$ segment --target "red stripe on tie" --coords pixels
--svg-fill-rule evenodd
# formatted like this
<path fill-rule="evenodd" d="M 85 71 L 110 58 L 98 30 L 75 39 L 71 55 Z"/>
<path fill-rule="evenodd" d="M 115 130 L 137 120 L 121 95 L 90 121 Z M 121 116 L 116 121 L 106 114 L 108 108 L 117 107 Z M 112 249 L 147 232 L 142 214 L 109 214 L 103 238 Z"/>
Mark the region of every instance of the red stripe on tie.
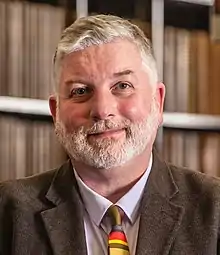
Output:
<path fill-rule="evenodd" d="M 114 239 L 119 240 L 126 242 L 127 242 L 125 234 L 123 232 L 119 232 L 113 231 L 115 232 L 111 232 L 109 236 L 109 240 L 116 240 Z"/>

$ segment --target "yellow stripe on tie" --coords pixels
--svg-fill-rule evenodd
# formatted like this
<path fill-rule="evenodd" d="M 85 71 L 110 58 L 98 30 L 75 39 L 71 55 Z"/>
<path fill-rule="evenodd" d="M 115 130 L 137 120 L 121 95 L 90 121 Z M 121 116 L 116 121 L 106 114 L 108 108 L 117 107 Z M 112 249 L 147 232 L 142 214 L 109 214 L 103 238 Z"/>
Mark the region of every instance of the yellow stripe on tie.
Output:
<path fill-rule="evenodd" d="M 119 255 L 129 255 L 130 254 L 129 251 L 116 248 L 111 249 L 110 247 L 110 254 Z"/>
<path fill-rule="evenodd" d="M 128 246 L 128 243 L 120 240 L 114 239 L 113 240 L 109 240 L 109 244 L 115 243 L 120 244 L 127 246 Z"/>

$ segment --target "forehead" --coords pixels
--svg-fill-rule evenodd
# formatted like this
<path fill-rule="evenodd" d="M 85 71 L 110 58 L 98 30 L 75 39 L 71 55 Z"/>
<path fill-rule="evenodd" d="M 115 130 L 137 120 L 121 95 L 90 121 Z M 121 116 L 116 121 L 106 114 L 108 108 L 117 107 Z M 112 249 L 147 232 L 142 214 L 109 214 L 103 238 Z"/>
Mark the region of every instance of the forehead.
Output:
<path fill-rule="evenodd" d="M 125 69 L 140 70 L 142 65 L 142 61 L 140 53 L 135 44 L 127 40 L 119 39 L 116 41 L 104 44 L 93 46 L 88 47 L 83 50 L 77 51 L 66 55 L 61 63 L 62 67 L 62 73 L 66 75 L 75 74 L 75 75 L 83 73 L 85 76 L 86 74 L 91 75 L 97 73 L 102 74 L 106 74 L 114 72 L 121 71 Z"/>

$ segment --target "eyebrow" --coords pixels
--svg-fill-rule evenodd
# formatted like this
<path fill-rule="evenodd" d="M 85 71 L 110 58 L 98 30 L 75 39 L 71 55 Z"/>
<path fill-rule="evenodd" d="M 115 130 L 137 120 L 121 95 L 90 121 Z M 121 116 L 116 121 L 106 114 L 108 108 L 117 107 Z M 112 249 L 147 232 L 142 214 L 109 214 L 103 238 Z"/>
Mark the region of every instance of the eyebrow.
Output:
<path fill-rule="evenodd" d="M 126 70 L 122 70 L 124 71 L 117 72 L 113 74 L 114 77 L 118 77 L 126 75 L 134 74 L 134 71 L 128 69 Z"/>
<path fill-rule="evenodd" d="M 90 83 L 85 80 L 81 79 L 71 79 L 71 78 L 67 80 L 64 82 L 67 86 L 70 86 L 74 84 L 79 84 L 92 85 Z"/>

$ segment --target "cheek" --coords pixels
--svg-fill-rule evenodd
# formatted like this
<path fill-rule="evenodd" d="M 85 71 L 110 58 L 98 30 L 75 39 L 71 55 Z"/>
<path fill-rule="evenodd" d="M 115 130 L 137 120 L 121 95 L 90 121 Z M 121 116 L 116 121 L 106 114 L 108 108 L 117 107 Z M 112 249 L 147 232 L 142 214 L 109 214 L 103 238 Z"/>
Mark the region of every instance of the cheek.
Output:
<path fill-rule="evenodd" d="M 120 105 L 120 111 L 123 116 L 133 122 L 137 122 L 145 120 L 150 112 L 150 104 L 149 100 L 142 100 L 135 98 L 127 101 Z"/>
<path fill-rule="evenodd" d="M 83 105 L 75 105 L 68 103 L 64 103 L 60 105 L 60 108 L 59 113 L 60 119 L 63 123 L 68 131 L 70 131 L 78 128 L 85 124 L 86 120 L 86 109 L 84 109 Z"/>

